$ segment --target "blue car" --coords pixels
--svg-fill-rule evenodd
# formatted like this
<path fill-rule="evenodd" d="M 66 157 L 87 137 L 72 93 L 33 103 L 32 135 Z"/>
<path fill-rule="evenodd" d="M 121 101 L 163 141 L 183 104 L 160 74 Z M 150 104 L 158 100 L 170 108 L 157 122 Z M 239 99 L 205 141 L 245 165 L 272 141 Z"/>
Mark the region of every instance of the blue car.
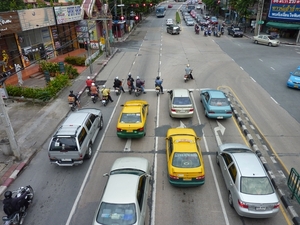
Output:
<path fill-rule="evenodd" d="M 224 119 L 231 118 L 232 116 L 232 109 L 228 100 L 224 92 L 218 90 L 206 89 L 207 90 L 202 90 L 200 91 L 200 95 L 201 101 L 204 107 L 204 112 L 206 117 L 216 119 Z"/>
<path fill-rule="evenodd" d="M 300 65 L 294 72 L 290 72 L 290 76 L 287 82 L 287 87 L 291 88 L 300 89 Z"/>

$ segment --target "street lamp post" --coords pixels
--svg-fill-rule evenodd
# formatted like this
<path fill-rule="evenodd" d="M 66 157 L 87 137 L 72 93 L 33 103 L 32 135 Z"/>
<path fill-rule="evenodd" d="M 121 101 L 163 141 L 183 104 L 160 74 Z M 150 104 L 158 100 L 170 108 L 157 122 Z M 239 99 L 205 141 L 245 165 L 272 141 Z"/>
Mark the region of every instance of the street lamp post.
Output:
<path fill-rule="evenodd" d="M 106 4 L 103 5 L 103 9 L 105 17 L 104 23 L 105 35 L 105 47 L 106 53 L 107 55 L 105 56 L 109 56 L 111 55 L 111 51 L 110 46 L 108 35 L 108 25 L 107 27 L 108 17 L 107 13 L 108 9 L 108 0 L 106 0 Z"/>
<path fill-rule="evenodd" d="M 255 31 L 255 35 L 259 35 L 260 33 L 260 29 L 262 21 L 262 17 L 264 5 L 264 0 L 260 0 L 258 4 L 258 7 L 256 19 Z"/>

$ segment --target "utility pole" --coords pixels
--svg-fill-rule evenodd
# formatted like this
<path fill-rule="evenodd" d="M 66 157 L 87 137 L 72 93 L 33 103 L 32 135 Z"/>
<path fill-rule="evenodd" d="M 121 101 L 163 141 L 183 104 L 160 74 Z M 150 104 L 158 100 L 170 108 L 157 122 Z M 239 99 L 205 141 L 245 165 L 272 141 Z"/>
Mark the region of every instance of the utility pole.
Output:
<path fill-rule="evenodd" d="M 259 0 L 258 4 L 257 13 L 256 19 L 255 30 L 255 35 L 259 35 L 260 31 L 260 29 L 262 21 L 262 16 L 264 5 L 264 0 Z"/>
<path fill-rule="evenodd" d="M 105 56 L 109 56 L 111 55 L 111 51 L 110 46 L 108 35 L 108 26 L 107 24 L 109 20 L 108 19 L 107 10 L 108 12 L 108 0 L 106 0 L 106 4 L 104 4 L 104 10 L 103 8 L 105 17 L 104 23 L 105 35 L 105 47 L 107 55 Z"/>
<path fill-rule="evenodd" d="M 8 137 L 11 149 L 13 154 L 16 158 L 18 160 L 20 160 L 20 149 L 15 138 L 15 136 L 9 117 L 5 108 L 5 104 L 3 98 L 1 93 L 0 96 L 0 117 L 4 118 L 2 120 L 5 130 Z"/>

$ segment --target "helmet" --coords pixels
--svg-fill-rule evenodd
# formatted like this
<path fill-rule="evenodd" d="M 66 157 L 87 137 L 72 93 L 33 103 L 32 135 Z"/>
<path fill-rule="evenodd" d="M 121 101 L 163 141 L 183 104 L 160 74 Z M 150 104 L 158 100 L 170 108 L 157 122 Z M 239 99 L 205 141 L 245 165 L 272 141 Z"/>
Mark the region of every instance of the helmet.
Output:
<path fill-rule="evenodd" d="M 90 84 L 93 86 L 95 86 L 95 83 Z"/>
<path fill-rule="evenodd" d="M 73 90 L 70 90 L 70 93 L 73 94 Z"/>
<path fill-rule="evenodd" d="M 139 75 L 138 77 L 137 75 L 137 79 L 140 79 Z"/>
<path fill-rule="evenodd" d="M 129 72 L 128 77 L 131 77 L 131 73 L 130 74 Z"/>
<path fill-rule="evenodd" d="M 118 80 L 118 77 L 117 77 L 114 79 Z"/>
<path fill-rule="evenodd" d="M 6 199 L 9 198 L 13 197 L 12 196 L 12 192 L 10 191 L 6 191 L 4 195 Z"/>
<path fill-rule="evenodd" d="M 101 87 L 105 88 L 107 86 L 104 85 Z"/>
<path fill-rule="evenodd" d="M 88 76 L 87 79 L 90 79 L 90 76 Z"/>
<path fill-rule="evenodd" d="M 189 64 L 187 64 L 187 67 L 189 67 Z"/>
<path fill-rule="evenodd" d="M 161 78 L 158 76 L 155 78 L 158 80 Z"/>

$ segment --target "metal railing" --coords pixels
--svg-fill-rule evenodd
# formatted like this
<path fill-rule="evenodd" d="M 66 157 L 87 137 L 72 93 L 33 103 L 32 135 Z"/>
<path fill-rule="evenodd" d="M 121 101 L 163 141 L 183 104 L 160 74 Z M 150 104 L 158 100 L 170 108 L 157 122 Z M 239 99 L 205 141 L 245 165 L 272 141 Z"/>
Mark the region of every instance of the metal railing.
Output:
<path fill-rule="evenodd" d="M 291 200 L 292 198 L 293 200 L 294 196 L 300 205 L 300 176 L 297 171 L 293 168 L 292 167 L 288 178 L 287 184 L 292 193 Z"/>

